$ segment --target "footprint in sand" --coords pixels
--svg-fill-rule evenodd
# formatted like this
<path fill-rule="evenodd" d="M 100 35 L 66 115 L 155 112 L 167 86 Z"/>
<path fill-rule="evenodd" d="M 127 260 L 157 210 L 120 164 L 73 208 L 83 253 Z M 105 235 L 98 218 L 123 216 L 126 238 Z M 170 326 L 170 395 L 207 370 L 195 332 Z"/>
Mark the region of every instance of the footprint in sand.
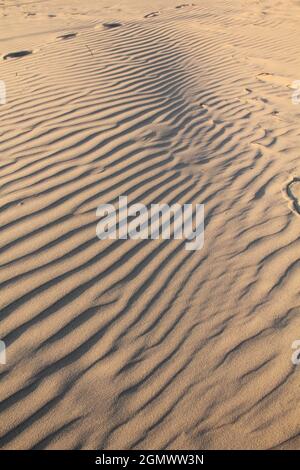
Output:
<path fill-rule="evenodd" d="M 195 153 L 195 149 L 185 149 L 172 152 L 174 169 L 181 172 L 182 174 L 189 175 L 194 181 L 198 180 L 203 173 L 203 163 L 207 162 L 209 158 L 209 152 L 203 148 Z"/>
<path fill-rule="evenodd" d="M 150 18 L 154 17 L 159 16 L 160 13 L 158 11 L 156 12 L 152 12 L 148 14 L 145 15 L 144 18 Z"/>
<path fill-rule="evenodd" d="M 261 81 L 270 83 L 273 85 L 290 87 L 291 89 L 292 85 L 291 80 L 286 77 L 272 74 L 273 73 L 261 73 L 257 75 L 257 79 Z"/>
<path fill-rule="evenodd" d="M 34 52 L 31 50 L 22 50 L 24 51 L 19 51 L 13 52 L 6 54 L 3 56 L 3 60 L 14 59 L 24 57 L 28 55 L 30 55 Z"/>
<path fill-rule="evenodd" d="M 183 4 L 179 5 L 174 8 L 179 9 L 180 9 L 182 8 L 195 6 L 195 4 Z"/>
<path fill-rule="evenodd" d="M 111 22 L 109 23 L 103 23 L 103 26 L 106 28 L 110 29 L 120 27 L 122 26 L 122 23 L 115 22 Z"/>
<path fill-rule="evenodd" d="M 138 139 L 142 139 L 143 141 L 148 140 L 158 141 L 162 142 L 164 141 L 168 141 L 177 134 L 178 130 L 178 128 L 176 128 L 165 123 L 152 123 L 143 128 L 142 133 L 141 131 L 138 135 Z"/>
<path fill-rule="evenodd" d="M 77 36 L 77 33 L 68 33 L 57 37 L 57 39 L 66 40 L 72 39 L 73 38 Z"/>
<path fill-rule="evenodd" d="M 295 210 L 300 214 L 300 178 L 294 178 L 287 186 L 287 193 L 290 199 L 292 200 L 293 204 Z"/>

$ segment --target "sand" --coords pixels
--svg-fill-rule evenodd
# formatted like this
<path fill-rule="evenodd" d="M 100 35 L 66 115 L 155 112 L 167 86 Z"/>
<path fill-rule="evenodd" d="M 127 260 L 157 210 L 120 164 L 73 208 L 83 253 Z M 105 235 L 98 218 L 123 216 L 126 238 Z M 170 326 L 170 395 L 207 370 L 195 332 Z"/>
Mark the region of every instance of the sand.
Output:
<path fill-rule="evenodd" d="M 300 2 L 295 0 L 195 0 L 180 8 L 180 0 L 91 0 L 1 1 L 0 6 L 0 79 L 6 83 L 7 103 L 0 106 L 0 316 L 0 339 L 6 343 L 7 364 L 0 365 L 0 444 L 2 449 L 292 449 L 300 448 L 300 367 L 292 364 L 292 343 L 300 338 L 300 105 L 293 104 L 293 82 L 300 79 Z M 99 240 L 96 236 L 97 205 L 116 201 L 120 195 L 127 195 L 131 203 L 205 203 L 205 244 L 201 251 L 187 252 L 181 240 Z M 102 24 L 120 23 L 113 28 Z"/>

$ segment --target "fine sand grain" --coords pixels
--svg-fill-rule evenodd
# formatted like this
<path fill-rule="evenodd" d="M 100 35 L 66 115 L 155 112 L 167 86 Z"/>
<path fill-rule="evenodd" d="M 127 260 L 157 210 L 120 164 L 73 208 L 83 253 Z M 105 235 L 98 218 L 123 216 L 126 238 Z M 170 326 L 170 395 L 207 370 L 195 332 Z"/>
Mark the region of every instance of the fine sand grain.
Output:
<path fill-rule="evenodd" d="M 2 449 L 295 449 L 300 447 L 300 366 L 293 365 L 291 344 L 300 337 L 300 105 L 293 104 L 293 82 L 300 79 L 300 2 L 295 0 L 198 0 L 182 6 L 178 0 L 64 0 L 28 1 L 2 0 L 0 7 L 0 79 L 6 83 L 7 103 L 0 106 L 0 339 L 6 343 L 7 364 L 0 366 L 0 445 Z M 96 235 L 96 208 L 101 203 L 112 203 L 125 194 L 131 203 L 205 203 L 206 218 L 204 249 L 195 253 L 186 250 L 182 240 L 97 240 Z"/>

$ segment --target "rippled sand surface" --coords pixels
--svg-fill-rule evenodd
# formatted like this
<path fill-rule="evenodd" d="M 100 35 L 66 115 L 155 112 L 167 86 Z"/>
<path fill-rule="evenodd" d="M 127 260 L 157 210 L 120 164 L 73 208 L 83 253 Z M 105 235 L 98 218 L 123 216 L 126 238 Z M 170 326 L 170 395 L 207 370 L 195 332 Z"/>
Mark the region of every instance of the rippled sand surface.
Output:
<path fill-rule="evenodd" d="M 300 109 L 293 83 L 300 78 L 300 2 L 295 0 L 198 0 L 183 6 L 178 0 L 24 1 L 1 1 L 0 6 L 0 79 L 6 83 L 7 103 L 0 106 L 0 338 L 6 343 L 7 364 L 0 365 L 0 446 L 4 449 L 295 449 L 300 447 L 300 368 L 292 364 L 292 343 L 300 337 Z M 200 252 L 187 251 L 182 240 L 98 240 L 96 236 L 96 208 L 102 203 L 112 203 L 125 194 L 131 203 L 205 203 L 205 245 Z"/>

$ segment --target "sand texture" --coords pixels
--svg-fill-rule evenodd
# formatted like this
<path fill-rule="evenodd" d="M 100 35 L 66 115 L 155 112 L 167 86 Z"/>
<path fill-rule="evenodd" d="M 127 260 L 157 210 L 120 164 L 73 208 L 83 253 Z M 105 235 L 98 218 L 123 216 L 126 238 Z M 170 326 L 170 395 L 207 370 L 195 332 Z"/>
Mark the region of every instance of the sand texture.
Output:
<path fill-rule="evenodd" d="M 196 0 L 180 4 L 180 0 L 88 0 L 0 1 L 0 79 L 6 83 L 7 103 L 0 107 L 0 337 L 6 343 L 7 363 L 0 366 L 0 445 L 2 449 L 300 449 L 300 367 L 292 364 L 292 343 L 300 338 L 300 104 L 293 103 L 293 82 L 300 79 L 300 1 L 293 0 Z M 187 251 L 182 240 L 99 240 L 96 236 L 96 207 L 103 203 L 114 203 L 120 195 L 127 195 L 131 203 L 205 203 L 205 245 L 200 252 Z"/>

